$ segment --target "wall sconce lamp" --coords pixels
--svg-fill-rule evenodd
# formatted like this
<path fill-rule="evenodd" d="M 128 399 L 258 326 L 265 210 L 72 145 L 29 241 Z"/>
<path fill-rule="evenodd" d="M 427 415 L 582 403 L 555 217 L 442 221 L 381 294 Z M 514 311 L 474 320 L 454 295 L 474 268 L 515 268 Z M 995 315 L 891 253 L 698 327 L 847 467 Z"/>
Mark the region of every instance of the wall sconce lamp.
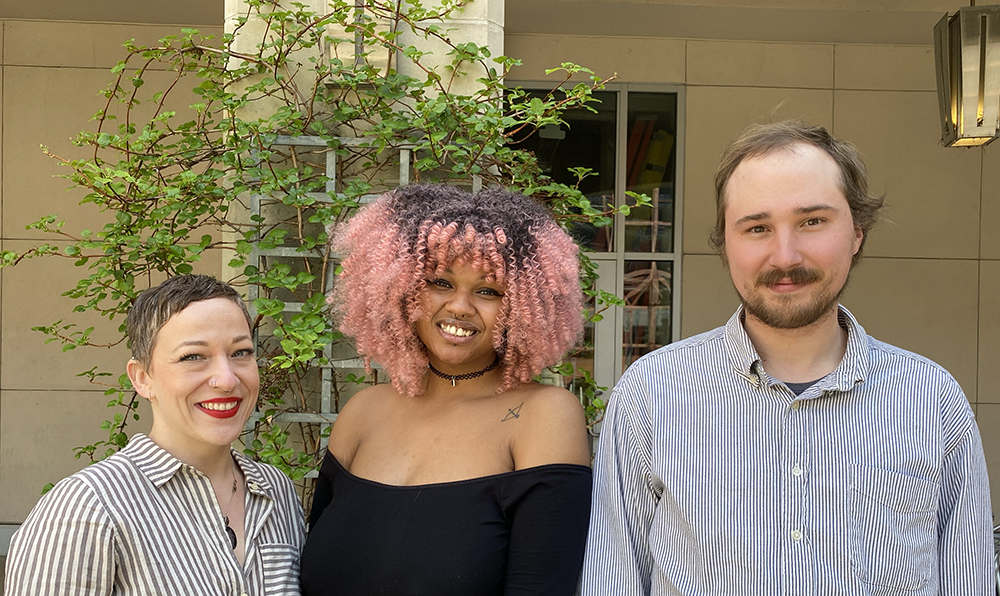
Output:
<path fill-rule="evenodd" d="M 1000 5 L 977 6 L 960 8 L 952 17 L 947 14 L 934 27 L 937 87 L 942 128 L 942 143 L 946 146 L 979 146 L 986 145 L 1000 136 Z"/>

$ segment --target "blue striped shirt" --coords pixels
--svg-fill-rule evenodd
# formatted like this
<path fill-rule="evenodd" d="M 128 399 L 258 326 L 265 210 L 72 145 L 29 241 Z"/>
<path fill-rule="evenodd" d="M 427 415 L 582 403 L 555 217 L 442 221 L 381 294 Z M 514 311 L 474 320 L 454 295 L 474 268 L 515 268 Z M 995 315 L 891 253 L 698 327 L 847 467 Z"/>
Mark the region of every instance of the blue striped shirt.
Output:
<path fill-rule="evenodd" d="M 594 500 L 583 577 L 583 596 L 646 595 L 890 595 L 993 596 L 993 577 L 990 500 L 985 458 L 974 416 L 959 385 L 944 369 L 925 358 L 872 339 L 845 308 L 839 318 L 849 337 L 846 353 L 839 367 L 798 396 L 766 373 L 742 323 L 742 309 L 725 326 L 660 349 L 638 360 L 622 378 L 610 397 L 594 468 Z"/>

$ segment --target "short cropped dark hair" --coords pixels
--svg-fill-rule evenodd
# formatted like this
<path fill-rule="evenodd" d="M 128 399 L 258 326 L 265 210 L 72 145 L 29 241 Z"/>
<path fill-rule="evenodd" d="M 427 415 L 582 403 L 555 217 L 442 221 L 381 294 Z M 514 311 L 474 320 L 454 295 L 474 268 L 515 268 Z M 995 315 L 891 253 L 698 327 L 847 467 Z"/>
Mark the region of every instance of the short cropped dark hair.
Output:
<path fill-rule="evenodd" d="M 127 331 L 133 359 L 137 360 L 142 366 L 148 368 L 155 343 L 160 329 L 173 315 L 182 311 L 191 303 L 216 298 L 227 298 L 239 306 L 245 317 L 249 328 L 252 329 L 252 320 L 240 295 L 231 285 L 206 275 L 186 274 L 170 278 L 159 285 L 143 291 L 135 300 L 127 316 Z"/>
<path fill-rule="evenodd" d="M 751 125 L 729 146 L 715 175 L 715 196 L 717 208 L 717 218 L 715 228 L 710 236 L 710 243 L 725 261 L 725 211 L 726 207 L 725 192 L 728 182 L 736 168 L 745 160 L 770 154 L 798 143 L 811 145 L 824 151 L 836 162 L 841 174 L 841 189 L 849 205 L 854 225 L 864 233 L 861 245 L 852 260 L 852 267 L 860 261 L 864 245 L 868 238 L 868 233 L 880 219 L 884 204 L 884 196 L 870 194 L 867 176 L 867 170 L 861 154 L 852 143 L 835 139 L 822 126 L 809 126 L 797 121 L 788 121 L 777 123 Z"/>

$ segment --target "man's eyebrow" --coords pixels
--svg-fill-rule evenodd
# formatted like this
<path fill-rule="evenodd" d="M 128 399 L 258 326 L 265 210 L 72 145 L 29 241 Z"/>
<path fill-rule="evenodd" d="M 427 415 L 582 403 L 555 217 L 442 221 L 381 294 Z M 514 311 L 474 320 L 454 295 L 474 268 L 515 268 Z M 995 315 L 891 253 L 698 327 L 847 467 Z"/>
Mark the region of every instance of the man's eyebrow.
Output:
<path fill-rule="evenodd" d="M 768 212 L 759 212 L 742 217 L 735 221 L 733 225 L 738 226 L 746 222 L 755 221 L 760 221 L 765 220 L 771 217 L 771 214 Z"/>
<path fill-rule="evenodd" d="M 800 207 L 795 210 L 795 214 L 806 214 L 813 213 L 819 211 L 839 211 L 836 207 L 826 204 L 817 204 L 812 206 Z"/>
<path fill-rule="evenodd" d="M 836 207 L 826 204 L 817 204 L 814 205 L 795 208 L 794 214 L 799 215 L 814 213 L 820 211 L 839 211 Z M 771 212 L 757 212 L 759 213 L 750 214 L 740 218 L 734 222 L 735 227 L 744 223 L 761 221 L 771 218 Z"/>

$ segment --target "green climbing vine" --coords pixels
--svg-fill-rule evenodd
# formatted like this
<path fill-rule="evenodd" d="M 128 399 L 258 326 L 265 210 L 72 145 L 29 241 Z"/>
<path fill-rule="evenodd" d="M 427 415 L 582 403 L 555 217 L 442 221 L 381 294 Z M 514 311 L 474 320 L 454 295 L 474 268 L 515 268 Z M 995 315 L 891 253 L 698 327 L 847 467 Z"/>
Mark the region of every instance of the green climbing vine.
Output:
<path fill-rule="evenodd" d="M 534 156 L 519 144 L 544 125 L 559 124 L 566 110 L 591 109 L 592 92 L 607 82 L 570 62 L 553 69 L 563 80 L 544 96 L 504 85 L 505 76 L 520 62 L 474 43 L 455 41 L 451 20 L 470 4 L 468 0 L 441 0 L 428 7 L 418 0 L 334 0 L 320 13 L 298 3 L 249 0 L 230 33 L 217 40 L 188 28 L 149 47 L 125 43 L 125 57 L 113 68 L 104 108 L 94 116 L 95 127 L 74 140 L 89 156 L 72 160 L 48 153 L 68 169 L 66 177 L 87 192 L 83 202 L 105 214 L 107 223 L 97 230 L 74 230 L 73 223 L 51 214 L 27 226 L 54 237 L 22 253 L 0 252 L 0 266 L 15 266 L 26 258 L 71 258 L 83 277 L 64 294 L 75 301 L 75 311 L 96 313 L 119 326 L 113 339 L 96 341 L 94 327 L 80 329 L 68 317 L 34 328 L 67 350 L 124 342 L 124 317 L 137 293 L 165 276 L 189 272 L 208 251 L 222 251 L 230 283 L 253 291 L 262 382 L 258 417 L 245 439 L 247 452 L 298 479 L 319 464 L 324 426 L 288 415 L 317 411 L 318 370 L 330 364 L 322 349 L 330 345 L 338 355 L 351 349 L 325 314 L 324 295 L 337 264 L 326 243 L 326 227 L 344 220 L 369 196 L 399 184 L 400 148 L 410 150 L 410 180 L 510 187 L 543 200 L 567 227 L 583 220 L 594 226 L 608 225 L 619 208 L 600 211 L 573 185 L 559 184 L 543 174 Z M 76 455 L 96 462 L 127 443 L 127 425 L 138 418 L 136 397 L 125 375 L 94 368 L 80 374 L 105 389 L 111 414 L 102 426 L 107 437 L 76 449 Z M 567 362 L 551 370 L 575 388 L 592 420 L 600 416 L 603 406 L 591 373 Z M 333 369 L 334 408 L 361 384 L 379 381 L 354 368 Z M 595 303 L 588 315 L 594 320 L 619 298 L 592 289 L 597 271 L 584 254 L 582 284 Z M 322 146 L 299 146 L 278 141 L 307 136 L 320 138 Z M 288 256 L 257 259 L 261 251 L 284 247 Z M 147 81 L 152 70 L 169 72 L 166 82 L 155 85 Z M 326 175 L 331 152 L 336 161 L 335 177 Z M 649 204 L 645 196 L 630 194 L 633 204 Z M 591 174 L 585 169 L 572 170 L 579 181 Z M 288 313 L 290 302 L 302 307 Z"/>

